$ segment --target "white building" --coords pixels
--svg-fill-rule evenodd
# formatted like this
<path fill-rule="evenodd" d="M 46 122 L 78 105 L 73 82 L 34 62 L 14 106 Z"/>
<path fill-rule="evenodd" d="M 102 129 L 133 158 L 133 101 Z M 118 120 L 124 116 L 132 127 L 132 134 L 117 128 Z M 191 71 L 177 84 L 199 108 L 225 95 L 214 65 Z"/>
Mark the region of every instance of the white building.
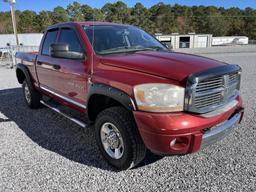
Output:
<path fill-rule="evenodd" d="M 42 33 L 27 33 L 23 34 L 18 34 L 19 42 L 21 44 L 25 46 L 39 46 L 43 35 Z M 0 34 L 0 47 L 5 47 L 8 45 L 6 44 L 12 45 L 16 45 L 16 40 L 14 34 Z"/>
<path fill-rule="evenodd" d="M 170 35 L 155 34 L 157 35 L 155 35 L 158 40 L 166 44 L 170 47 L 174 49 L 183 48 L 200 48 L 211 47 L 212 43 L 212 34 L 200 34 L 190 33 L 182 35 L 183 34 L 174 33 Z"/>

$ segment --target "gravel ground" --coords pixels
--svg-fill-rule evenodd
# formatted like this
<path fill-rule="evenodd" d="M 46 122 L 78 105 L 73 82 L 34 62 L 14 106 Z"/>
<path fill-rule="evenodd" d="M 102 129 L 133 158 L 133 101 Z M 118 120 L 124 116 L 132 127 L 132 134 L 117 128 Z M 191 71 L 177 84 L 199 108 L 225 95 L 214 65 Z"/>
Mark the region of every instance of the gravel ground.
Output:
<path fill-rule="evenodd" d="M 118 172 L 112 170 L 101 157 L 95 143 L 93 134 L 90 129 L 84 131 L 79 127 L 46 108 L 38 110 L 29 110 L 24 103 L 20 86 L 16 82 L 14 70 L 0 68 L 0 185 L 0 191 L 100 191 L 256 191 L 256 118 L 256 87 L 256 53 L 242 53 L 238 54 L 212 54 L 207 56 L 228 62 L 240 64 L 243 69 L 242 86 L 242 93 L 246 110 L 244 120 L 229 137 L 197 153 L 183 156 L 172 156 L 160 158 L 149 154 L 143 163 L 136 169 Z"/>

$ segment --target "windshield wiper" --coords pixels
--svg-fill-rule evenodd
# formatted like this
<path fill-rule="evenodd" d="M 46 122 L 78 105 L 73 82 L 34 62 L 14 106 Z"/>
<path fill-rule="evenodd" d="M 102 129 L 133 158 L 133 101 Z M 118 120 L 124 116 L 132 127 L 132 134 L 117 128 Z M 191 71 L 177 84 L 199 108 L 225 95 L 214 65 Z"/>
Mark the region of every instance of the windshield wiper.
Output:
<path fill-rule="evenodd" d="M 141 50 L 142 50 L 142 48 L 138 48 L 138 46 L 120 46 L 122 47 L 117 47 L 108 49 L 98 52 L 98 54 L 106 55 L 107 54 L 123 53 L 130 52 L 135 52 Z"/>
<path fill-rule="evenodd" d="M 150 46 L 148 47 L 142 47 L 134 49 L 133 50 L 134 52 L 143 51 L 168 51 L 163 48 L 158 46 Z"/>
<path fill-rule="evenodd" d="M 128 46 L 119 46 L 121 47 L 117 47 L 104 50 L 101 52 L 108 52 L 121 50 L 125 50 L 129 48 Z"/>
<path fill-rule="evenodd" d="M 164 51 L 166 50 L 162 47 L 156 46 L 148 46 L 150 47 L 145 47 L 145 50 L 153 50 L 160 51 Z"/>
<path fill-rule="evenodd" d="M 105 50 L 102 51 L 97 54 L 105 55 L 109 54 L 124 53 L 133 53 L 141 51 L 148 51 L 152 50 L 161 51 L 167 51 L 164 48 L 156 46 L 147 47 L 137 46 L 130 46 L 132 47 L 125 46 L 121 46 L 123 47 L 118 47 Z"/>

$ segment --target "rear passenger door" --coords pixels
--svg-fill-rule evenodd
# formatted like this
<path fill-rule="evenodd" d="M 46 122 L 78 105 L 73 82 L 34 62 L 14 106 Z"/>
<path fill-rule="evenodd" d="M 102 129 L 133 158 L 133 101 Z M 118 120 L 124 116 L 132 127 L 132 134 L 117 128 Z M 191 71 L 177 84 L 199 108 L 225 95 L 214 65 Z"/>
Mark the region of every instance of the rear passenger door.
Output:
<path fill-rule="evenodd" d="M 88 72 L 89 68 L 88 67 L 87 59 L 78 60 L 61 58 L 55 58 L 51 57 L 47 65 L 48 70 L 49 74 L 48 75 L 51 80 L 49 82 L 45 81 L 47 83 L 45 87 L 57 97 L 63 100 L 69 104 L 77 106 L 77 107 L 85 109 L 87 84 Z M 84 53 L 86 56 L 86 52 L 81 42 L 75 28 L 71 27 L 60 27 L 58 36 L 55 42 L 60 43 L 67 43 L 69 46 L 69 50 L 72 51 Z M 58 65 L 58 68 L 54 67 Z M 40 82 L 40 76 L 39 79 Z"/>

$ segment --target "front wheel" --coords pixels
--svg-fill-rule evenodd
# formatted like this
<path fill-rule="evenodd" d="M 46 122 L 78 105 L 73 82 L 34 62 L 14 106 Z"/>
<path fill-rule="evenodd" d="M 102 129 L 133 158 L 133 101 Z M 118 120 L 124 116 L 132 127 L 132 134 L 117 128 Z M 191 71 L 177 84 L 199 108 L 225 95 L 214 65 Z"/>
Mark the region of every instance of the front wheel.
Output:
<path fill-rule="evenodd" d="M 129 169 L 139 164 L 144 158 L 146 154 L 146 148 L 141 138 L 132 115 L 126 110 L 122 107 L 113 107 L 106 109 L 99 114 L 96 120 L 95 127 L 95 134 L 98 146 L 103 156 L 108 162 L 110 164 L 118 169 L 124 170 L 125 169 Z"/>

